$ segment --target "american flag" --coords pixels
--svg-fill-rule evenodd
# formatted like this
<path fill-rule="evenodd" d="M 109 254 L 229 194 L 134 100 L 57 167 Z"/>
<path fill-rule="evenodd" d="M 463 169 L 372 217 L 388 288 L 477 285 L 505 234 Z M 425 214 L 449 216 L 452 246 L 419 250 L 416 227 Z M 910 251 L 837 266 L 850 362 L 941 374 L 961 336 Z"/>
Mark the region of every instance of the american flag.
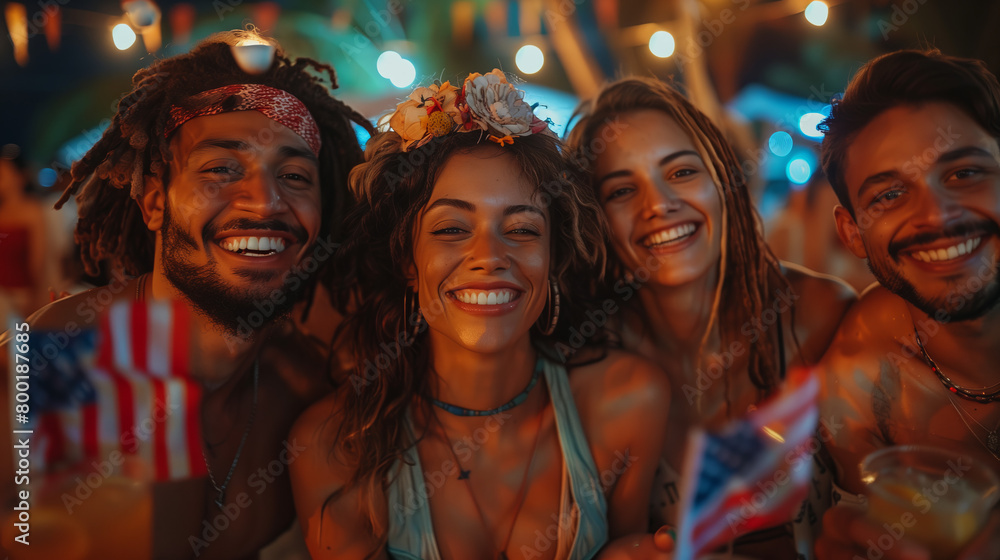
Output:
<path fill-rule="evenodd" d="M 791 375 L 782 390 L 746 416 L 731 422 L 714 434 L 697 427 L 689 437 L 681 480 L 680 508 L 683 513 L 677 529 L 677 547 L 675 555 L 678 560 L 692 559 L 744 534 L 791 521 L 807 494 L 812 464 L 810 440 L 814 435 L 818 420 L 818 380 L 811 372 L 803 370 Z"/>
<path fill-rule="evenodd" d="M 29 428 L 34 430 L 33 446 L 40 451 L 32 454 L 33 468 L 43 472 L 109 460 L 115 450 L 127 457 L 139 458 L 150 467 L 154 480 L 163 481 L 203 476 L 206 472 L 201 452 L 200 411 L 201 387 L 189 374 L 189 310 L 179 302 L 154 301 L 114 303 L 101 319 L 98 330 L 82 331 L 71 337 L 64 333 L 32 332 L 32 340 L 43 342 L 69 339 L 61 348 L 55 358 L 41 360 L 42 368 L 31 370 Z"/>

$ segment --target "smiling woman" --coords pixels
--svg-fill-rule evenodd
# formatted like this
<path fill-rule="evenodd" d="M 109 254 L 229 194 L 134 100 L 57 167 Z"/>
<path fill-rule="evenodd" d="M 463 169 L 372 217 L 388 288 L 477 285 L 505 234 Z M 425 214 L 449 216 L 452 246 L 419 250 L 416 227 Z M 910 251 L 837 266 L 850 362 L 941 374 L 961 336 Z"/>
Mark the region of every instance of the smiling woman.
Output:
<path fill-rule="evenodd" d="M 740 162 L 719 128 L 678 91 L 655 79 L 627 78 L 606 86 L 594 99 L 583 104 L 577 113 L 582 117 L 568 135 L 574 159 L 590 172 L 590 180 L 610 224 L 609 265 L 603 289 L 624 308 L 611 325 L 621 346 L 661 364 L 685 398 L 672 402 L 671 425 L 650 505 L 655 523 L 678 523 L 678 489 L 686 483 L 678 474 L 685 461 L 687 427 L 720 425 L 749 411 L 777 389 L 791 367 L 814 364 L 822 356 L 843 314 L 856 295 L 839 280 L 778 261 L 764 241 Z M 780 526 L 765 534 L 749 535 L 735 550 L 754 557 L 795 558 L 794 544 L 805 554 L 811 553 L 807 537 L 794 543 L 789 528 Z M 731 538 L 741 535 L 734 527 Z"/>
<path fill-rule="evenodd" d="M 390 119 L 393 129 L 371 138 L 364 163 L 353 170 L 350 185 L 361 202 L 344 224 L 353 234 L 343 247 L 336 267 L 344 276 L 340 284 L 355 307 L 340 333 L 354 360 L 338 393 L 312 407 L 300 418 L 292 437 L 308 442 L 306 456 L 291 466 L 297 508 L 313 558 L 513 558 L 590 558 L 612 538 L 645 530 L 645 507 L 666 422 L 669 388 L 663 376 L 646 361 L 617 352 L 580 349 L 570 363 L 555 347 L 566 348 L 589 307 L 585 296 L 603 262 L 603 221 L 593 196 L 568 170 L 558 142 L 499 71 L 469 77 L 460 90 L 447 83 L 418 89 Z M 630 538 L 628 546 L 637 553 L 653 550 L 652 535 Z M 477 104 L 483 89 L 500 102 L 487 107 Z M 653 418 L 654 429 L 642 427 Z"/>

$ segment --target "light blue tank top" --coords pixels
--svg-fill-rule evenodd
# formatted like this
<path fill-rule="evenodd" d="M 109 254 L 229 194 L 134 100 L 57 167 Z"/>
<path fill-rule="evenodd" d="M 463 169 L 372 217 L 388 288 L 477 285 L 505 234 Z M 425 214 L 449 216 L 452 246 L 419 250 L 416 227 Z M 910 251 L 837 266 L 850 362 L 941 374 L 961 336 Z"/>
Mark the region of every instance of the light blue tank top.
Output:
<path fill-rule="evenodd" d="M 553 404 L 558 435 L 563 457 L 562 505 L 559 514 L 558 533 L 555 544 L 557 560 L 584 560 L 593 558 L 608 539 L 607 506 L 596 465 L 588 447 L 585 434 L 580 421 L 564 367 L 543 359 L 543 372 Z M 400 560 L 441 560 L 434 533 L 422 468 L 416 445 L 412 445 L 406 452 L 404 461 L 398 461 L 391 471 L 394 475 L 390 480 L 387 494 L 389 506 L 388 550 L 390 557 Z M 416 440 L 411 422 L 406 425 L 412 441 Z M 520 556 L 519 551 L 509 549 L 508 557 Z"/>

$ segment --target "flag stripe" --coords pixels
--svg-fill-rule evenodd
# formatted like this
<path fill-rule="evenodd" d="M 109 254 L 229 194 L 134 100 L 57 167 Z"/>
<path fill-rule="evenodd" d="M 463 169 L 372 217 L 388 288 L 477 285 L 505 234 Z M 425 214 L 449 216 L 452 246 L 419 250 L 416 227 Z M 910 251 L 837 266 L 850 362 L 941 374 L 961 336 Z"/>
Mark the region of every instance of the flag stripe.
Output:
<path fill-rule="evenodd" d="M 195 383 L 189 383 L 187 387 L 185 408 L 186 416 L 185 421 L 187 432 L 188 455 L 191 476 L 207 476 L 207 469 L 203 455 L 200 416 L 201 387 Z"/>
<path fill-rule="evenodd" d="M 129 327 L 126 320 L 128 308 L 123 306 L 113 306 L 102 322 L 105 327 L 102 331 L 102 356 L 108 360 L 107 371 L 115 388 L 116 398 L 116 405 L 119 421 L 118 441 L 123 452 L 130 455 L 138 453 L 138 446 L 133 429 L 135 424 L 134 397 L 131 383 L 120 374 L 121 364 L 131 361 L 130 357 L 122 355 L 127 351 L 127 345 L 117 344 L 115 340 L 128 339 Z M 120 336 L 115 336 L 123 331 Z"/>
<path fill-rule="evenodd" d="M 163 381 L 154 377 L 151 381 L 153 385 L 153 436 L 156 480 L 168 480 L 170 473 L 169 457 L 170 453 L 167 444 L 167 428 L 164 415 L 167 409 L 165 385 Z"/>
<path fill-rule="evenodd" d="M 33 397 L 39 408 L 31 426 L 36 434 L 31 458 L 33 467 L 42 472 L 61 467 L 89 467 L 91 463 L 110 460 L 114 451 L 140 457 L 158 480 L 174 480 L 206 474 L 201 447 L 200 407 L 201 387 L 191 376 L 189 310 L 179 302 L 123 302 L 114 302 L 98 322 L 96 331 L 86 331 L 77 337 L 40 371 L 34 372 Z"/>

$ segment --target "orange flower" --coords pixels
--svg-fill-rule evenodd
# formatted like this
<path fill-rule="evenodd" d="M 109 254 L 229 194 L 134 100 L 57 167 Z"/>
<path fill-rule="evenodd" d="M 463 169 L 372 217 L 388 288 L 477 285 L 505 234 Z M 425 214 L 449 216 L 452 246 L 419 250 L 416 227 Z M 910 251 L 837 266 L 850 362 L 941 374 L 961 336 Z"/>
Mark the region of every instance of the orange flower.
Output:
<path fill-rule="evenodd" d="M 447 81 L 440 85 L 434 84 L 427 87 L 418 87 L 409 95 L 407 100 L 399 104 L 389 121 L 390 127 L 402 138 L 404 145 L 404 151 L 423 144 L 431 138 L 427 130 L 427 118 L 429 113 L 437 111 L 438 106 L 445 113 L 459 126 L 463 123 L 461 112 L 456 103 L 460 91 Z"/>

